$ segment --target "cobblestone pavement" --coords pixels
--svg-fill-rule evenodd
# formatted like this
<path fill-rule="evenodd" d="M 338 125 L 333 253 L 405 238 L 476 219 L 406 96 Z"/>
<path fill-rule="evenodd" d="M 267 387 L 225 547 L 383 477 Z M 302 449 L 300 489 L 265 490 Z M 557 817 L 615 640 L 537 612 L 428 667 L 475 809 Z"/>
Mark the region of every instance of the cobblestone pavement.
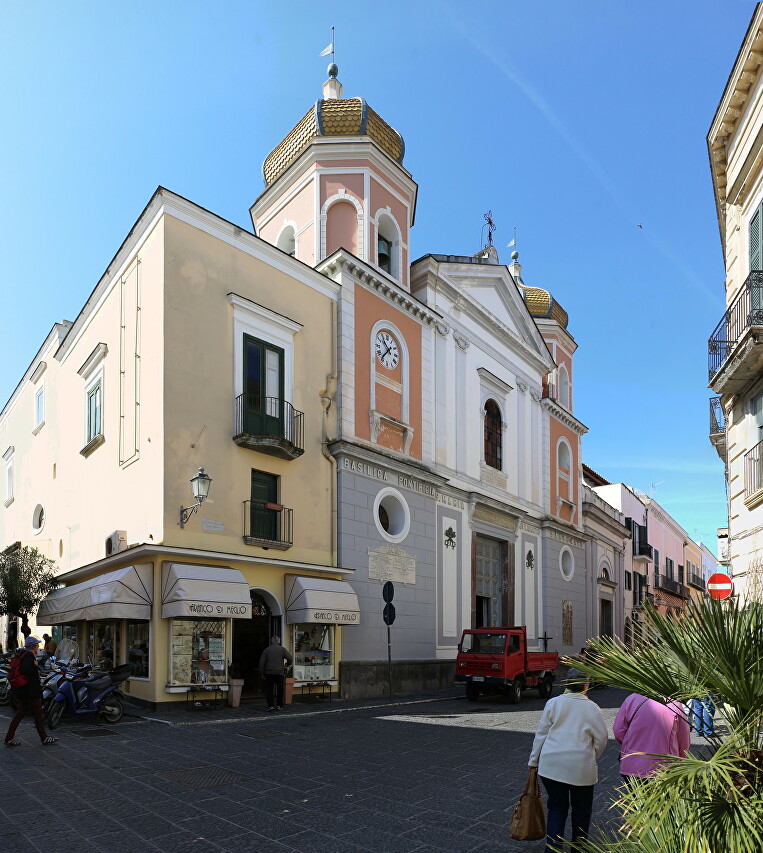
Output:
<path fill-rule="evenodd" d="M 197 714 L 183 710 L 152 714 L 154 721 L 127 716 L 116 727 L 79 721 L 62 724 L 56 747 L 40 748 L 30 719 L 24 721 L 17 735 L 24 745 L 0 752 L 0 831 L 7 851 L 70 853 L 88 851 L 229 851 L 328 853 L 483 853 L 543 850 L 543 842 L 513 842 L 507 837 L 510 815 L 526 777 L 526 763 L 543 702 L 529 692 L 519 707 L 491 697 L 468 703 L 458 691 L 447 691 L 445 698 L 388 706 L 354 703 L 296 706 L 272 715 L 255 708 Z M 617 744 L 611 739 L 601 762 L 593 818 L 605 821 L 614 786 L 618 784 Z M 605 688 L 590 695 L 603 709 L 609 728 L 625 693 Z M 0 709 L 0 726 L 8 725 L 9 709 Z"/>

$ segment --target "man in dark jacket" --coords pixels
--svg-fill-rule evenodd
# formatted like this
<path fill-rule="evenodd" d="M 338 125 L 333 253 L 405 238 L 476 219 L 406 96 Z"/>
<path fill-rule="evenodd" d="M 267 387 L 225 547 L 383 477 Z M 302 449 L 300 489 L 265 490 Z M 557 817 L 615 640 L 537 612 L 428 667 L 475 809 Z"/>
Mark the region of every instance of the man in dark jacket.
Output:
<path fill-rule="evenodd" d="M 259 668 L 266 680 L 266 687 L 268 710 L 273 713 L 274 709 L 283 710 L 285 661 L 291 664 L 293 655 L 281 645 L 281 640 L 279 636 L 273 636 L 269 645 L 262 653 L 259 664 Z"/>
<path fill-rule="evenodd" d="M 51 745 L 57 743 L 57 738 L 49 737 L 45 729 L 41 700 L 42 696 L 42 690 L 36 656 L 39 649 L 40 640 L 30 635 L 26 640 L 19 668 L 20 673 L 27 679 L 27 683 L 19 688 L 13 688 L 18 700 L 18 709 L 12 720 L 5 738 L 5 746 L 18 746 L 22 743 L 14 738 L 16 730 L 22 719 L 30 712 L 35 716 L 35 723 L 42 745 Z"/>

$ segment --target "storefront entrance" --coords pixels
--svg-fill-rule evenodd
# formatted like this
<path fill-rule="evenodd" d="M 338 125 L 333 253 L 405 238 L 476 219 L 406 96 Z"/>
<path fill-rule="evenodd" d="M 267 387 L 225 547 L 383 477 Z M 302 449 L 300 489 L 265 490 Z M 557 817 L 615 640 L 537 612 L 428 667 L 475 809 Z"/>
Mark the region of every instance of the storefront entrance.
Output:
<path fill-rule="evenodd" d="M 232 660 L 237 666 L 244 681 L 242 696 L 250 698 L 263 695 L 265 691 L 265 680 L 260 676 L 258 667 L 261 654 L 268 645 L 273 634 L 281 635 L 281 616 L 273 616 L 270 607 L 263 596 L 255 591 L 251 591 L 252 613 L 251 619 L 238 619 L 234 621 L 233 629 Z"/>

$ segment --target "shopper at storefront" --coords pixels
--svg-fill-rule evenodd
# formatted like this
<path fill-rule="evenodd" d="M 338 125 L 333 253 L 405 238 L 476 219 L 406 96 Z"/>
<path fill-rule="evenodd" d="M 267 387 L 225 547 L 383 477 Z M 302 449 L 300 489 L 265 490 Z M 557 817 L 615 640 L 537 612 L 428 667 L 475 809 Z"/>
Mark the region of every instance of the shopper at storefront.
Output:
<path fill-rule="evenodd" d="M 259 664 L 259 668 L 266 681 L 266 692 L 268 711 L 273 712 L 276 708 L 283 711 L 284 691 L 285 662 L 292 664 L 292 655 L 281 643 L 280 636 L 273 636 L 268 647 L 262 653 Z"/>
<path fill-rule="evenodd" d="M 18 726 L 28 712 L 34 715 L 36 728 L 42 744 L 47 746 L 57 743 L 57 739 L 48 735 L 45 729 L 41 702 L 42 690 L 36 656 L 39 649 L 40 640 L 30 635 L 25 642 L 25 649 L 21 654 L 21 660 L 19 666 L 19 671 L 25 682 L 23 686 L 13 687 L 14 692 L 18 701 L 18 709 L 11 722 L 5 738 L 5 745 L 12 747 L 18 746 L 22 743 L 15 739 L 15 733 Z"/>

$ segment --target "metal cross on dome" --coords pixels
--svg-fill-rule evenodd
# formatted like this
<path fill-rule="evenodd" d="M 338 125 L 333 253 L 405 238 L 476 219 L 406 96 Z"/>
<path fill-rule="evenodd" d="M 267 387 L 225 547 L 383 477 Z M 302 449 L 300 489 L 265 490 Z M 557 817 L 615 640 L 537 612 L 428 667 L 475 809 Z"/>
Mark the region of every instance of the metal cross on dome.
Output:
<path fill-rule="evenodd" d="M 487 225 L 488 231 L 488 238 L 487 245 L 492 247 L 493 243 L 492 234 L 496 230 L 496 226 L 493 220 L 492 215 L 492 210 L 490 210 L 484 214 L 484 218 Z"/>

